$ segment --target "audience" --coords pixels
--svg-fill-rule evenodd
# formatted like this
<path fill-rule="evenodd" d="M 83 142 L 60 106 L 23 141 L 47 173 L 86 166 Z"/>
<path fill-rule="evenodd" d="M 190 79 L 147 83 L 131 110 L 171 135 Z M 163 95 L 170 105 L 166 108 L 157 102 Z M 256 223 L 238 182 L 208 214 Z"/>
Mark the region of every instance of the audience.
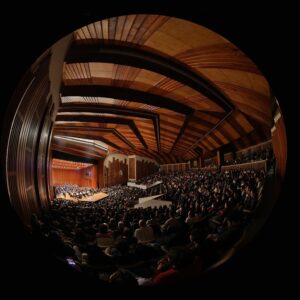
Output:
<path fill-rule="evenodd" d="M 72 258 L 82 267 L 82 271 L 101 279 L 122 284 L 128 281 L 133 285 L 137 284 L 166 285 L 188 280 L 201 272 L 222 257 L 242 235 L 244 229 L 252 215 L 259 201 L 258 196 L 264 184 L 265 172 L 256 170 L 203 172 L 196 170 L 170 173 L 156 173 L 145 178 L 146 182 L 162 181 L 160 188 L 166 199 L 173 202 L 170 207 L 165 206 L 142 208 L 134 208 L 134 204 L 138 203 L 138 198 L 147 196 L 149 191 L 121 185 L 102 189 L 109 196 L 97 202 L 74 202 L 57 198 L 53 201 L 50 209 L 39 216 L 32 216 L 32 231 L 34 236 L 44 239 L 56 256 L 63 259 Z M 71 185 L 57 187 L 57 193 L 78 193 L 78 187 Z"/>

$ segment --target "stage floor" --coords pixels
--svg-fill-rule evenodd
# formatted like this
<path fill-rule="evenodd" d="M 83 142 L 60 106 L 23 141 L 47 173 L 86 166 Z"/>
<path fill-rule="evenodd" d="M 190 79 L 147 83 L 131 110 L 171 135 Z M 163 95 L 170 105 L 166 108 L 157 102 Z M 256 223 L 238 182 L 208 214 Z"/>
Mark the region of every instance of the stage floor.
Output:
<path fill-rule="evenodd" d="M 95 195 L 83 197 L 80 199 L 72 197 L 68 194 L 67 193 L 66 197 L 62 194 L 60 194 L 56 197 L 60 199 L 68 200 L 76 202 L 96 202 L 105 198 L 109 195 L 108 194 L 101 192 L 97 193 L 93 194 Z"/>

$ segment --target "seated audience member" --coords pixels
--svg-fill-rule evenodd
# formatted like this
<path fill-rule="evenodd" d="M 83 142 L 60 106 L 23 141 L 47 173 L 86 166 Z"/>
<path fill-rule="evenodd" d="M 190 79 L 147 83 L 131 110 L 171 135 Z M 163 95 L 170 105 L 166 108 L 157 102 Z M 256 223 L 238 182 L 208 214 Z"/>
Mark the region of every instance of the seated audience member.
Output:
<path fill-rule="evenodd" d="M 154 233 L 152 228 L 149 226 L 147 226 L 145 220 L 141 219 L 139 222 L 139 227 L 141 228 L 136 229 L 134 233 L 134 237 L 136 238 L 139 243 L 146 243 L 153 242 L 155 239 Z"/>
<path fill-rule="evenodd" d="M 86 251 L 88 258 L 88 264 L 97 267 L 101 267 L 103 266 L 112 264 L 112 258 L 104 254 L 103 251 L 99 248 L 95 239 L 91 239 L 88 243 L 88 245 L 86 249 Z"/>
<path fill-rule="evenodd" d="M 113 232 L 113 238 L 116 239 L 121 236 L 122 236 L 122 235 L 124 231 L 125 226 L 123 221 L 119 221 L 117 225 L 117 229 Z"/>
<path fill-rule="evenodd" d="M 202 270 L 202 261 L 194 256 L 191 251 L 183 247 L 179 247 L 171 249 L 168 253 L 166 260 L 160 261 L 155 274 L 152 279 L 152 283 L 155 285 L 173 285 L 182 283 L 186 283 L 192 280 L 197 276 L 201 274 Z"/>
<path fill-rule="evenodd" d="M 98 247 L 103 248 L 109 247 L 113 244 L 113 240 L 112 236 L 110 232 L 108 232 L 108 228 L 107 224 L 103 223 L 104 224 L 101 224 L 99 229 L 99 233 L 96 234 L 97 239 L 97 243 Z"/>
<path fill-rule="evenodd" d="M 167 232 L 171 230 L 178 225 L 178 219 L 175 218 L 175 214 L 174 212 L 170 212 L 169 217 L 163 225 L 161 226 L 163 231 Z"/>
<path fill-rule="evenodd" d="M 136 278 L 133 275 L 133 274 L 128 271 L 124 269 L 120 269 L 110 275 L 109 280 L 109 282 L 115 284 L 113 285 L 122 286 L 129 286 L 136 287 L 138 286 L 138 282 Z"/>
<path fill-rule="evenodd" d="M 64 258 L 68 256 L 74 256 L 74 251 L 71 246 L 68 245 L 64 243 L 62 239 L 58 233 L 54 231 L 52 231 L 49 235 L 46 241 L 49 247 L 55 255 L 59 256 Z"/>
<path fill-rule="evenodd" d="M 206 268 L 216 261 L 219 255 L 216 250 L 215 243 L 209 239 L 205 238 L 208 231 L 207 229 L 199 230 L 201 229 L 194 229 L 190 234 L 190 239 L 191 243 L 188 247 L 193 254 L 197 257 L 203 261 L 203 266 L 204 270 Z"/>
<path fill-rule="evenodd" d="M 137 260 L 137 258 L 135 254 L 135 248 L 133 244 L 131 244 L 129 240 L 124 238 L 119 238 L 111 247 L 107 248 L 106 247 L 105 253 L 113 258 L 116 263 L 123 266 L 126 265 L 130 265 L 134 264 Z"/>
<path fill-rule="evenodd" d="M 199 217 L 195 216 L 195 214 L 193 210 L 191 210 L 188 212 L 188 216 L 185 221 L 188 225 L 191 225 L 199 221 L 200 219 Z"/>

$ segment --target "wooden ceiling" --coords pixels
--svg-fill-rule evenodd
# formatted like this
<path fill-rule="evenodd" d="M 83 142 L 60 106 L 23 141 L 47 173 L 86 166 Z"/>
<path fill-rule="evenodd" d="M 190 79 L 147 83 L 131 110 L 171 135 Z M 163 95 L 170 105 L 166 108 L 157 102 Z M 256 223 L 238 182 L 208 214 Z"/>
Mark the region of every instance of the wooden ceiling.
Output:
<path fill-rule="evenodd" d="M 223 146 L 232 143 L 237 149 L 267 139 L 272 125 L 272 105 L 270 89 L 267 81 L 254 64 L 242 51 L 221 36 L 197 24 L 175 18 L 153 15 L 130 15 L 112 18 L 91 24 L 74 32 L 74 38 L 65 59 L 61 91 L 61 105 L 54 128 L 53 149 L 91 158 L 103 157 L 108 153 L 92 147 L 57 141 L 57 136 L 75 137 L 101 141 L 106 144 L 109 152 L 118 151 L 128 154 L 136 154 L 154 158 L 160 163 L 169 163 L 180 162 L 198 157 L 200 152 L 207 156 Z"/>

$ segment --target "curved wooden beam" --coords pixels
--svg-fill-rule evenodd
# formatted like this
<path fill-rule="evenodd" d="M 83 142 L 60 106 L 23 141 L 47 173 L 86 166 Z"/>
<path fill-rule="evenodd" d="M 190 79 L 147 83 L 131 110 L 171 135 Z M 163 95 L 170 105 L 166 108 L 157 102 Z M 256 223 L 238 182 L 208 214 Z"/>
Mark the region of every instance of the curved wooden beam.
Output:
<path fill-rule="evenodd" d="M 100 39 L 98 44 L 83 44 L 73 43 L 69 51 L 65 60 L 68 63 L 104 62 L 131 66 L 152 71 L 161 74 L 186 85 L 201 93 L 221 107 L 226 111 L 230 111 L 233 107 L 229 100 L 217 89 L 209 82 L 195 73 L 187 66 L 181 62 L 175 59 L 157 54 L 143 49 L 130 47 L 124 43 L 118 42 L 118 45 L 114 44 L 102 43 Z"/>
<path fill-rule="evenodd" d="M 170 98 L 156 95 L 152 93 L 137 90 L 129 88 L 112 86 L 108 85 L 62 85 L 61 90 L 61 96 L 64 97 L 80 96 L 83 97 L 102 97 L 118 99 L 125 99 L 129 101 L 142 103 L 150 105 L 154 105 L 161 108 L 166 108 L 173 111 L 183 114 L 189 114 L 193 112 L 192 108 L 184 104 L 178 102 Z"/>

